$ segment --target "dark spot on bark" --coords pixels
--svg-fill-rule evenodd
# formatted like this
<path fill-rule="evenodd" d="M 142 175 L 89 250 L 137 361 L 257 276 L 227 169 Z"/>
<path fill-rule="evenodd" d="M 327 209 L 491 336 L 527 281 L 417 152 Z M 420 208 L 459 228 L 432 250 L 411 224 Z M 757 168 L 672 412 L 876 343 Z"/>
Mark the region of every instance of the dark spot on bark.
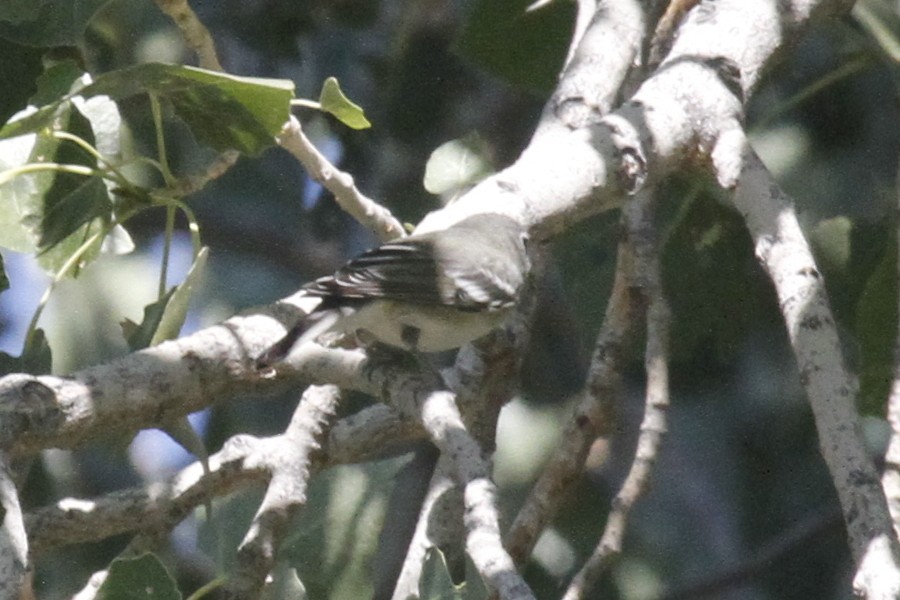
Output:
<path fill-rule="evenodd" d="M 514 182 L 506 179 L 498 178 L 496 181 L 498 187 L 505 192 L 512 193 L 518 193 L 519 189 L 518 185 Z"/>

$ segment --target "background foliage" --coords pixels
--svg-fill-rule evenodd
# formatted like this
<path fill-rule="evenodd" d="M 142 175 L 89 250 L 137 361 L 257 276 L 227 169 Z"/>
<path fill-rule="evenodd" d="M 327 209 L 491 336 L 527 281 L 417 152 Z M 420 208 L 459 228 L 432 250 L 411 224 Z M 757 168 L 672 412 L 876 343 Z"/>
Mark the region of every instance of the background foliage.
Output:
<path fill-rule="evenodd" d="M 317 110 L 298 113 L 320 148 L 354 176 L 361 189 L 386 203 L 403 221 L 415 222 L 454 193 L 440 176 L 432 196 L 422 185 L 428 156 L 444 142 L 446 170 L 461 173 L 461 161 L 475 161 L 474 177 L 513 161 L 527 140 L 564 57 L 574 6 L 560 1 L 526 14 L 527 1 L 345 2 L 265 0 L 198 3 L 195 8 L 212 33 L 230 77 L 153 63 L 192 64 L 173 24 L 149 0 L 78 0 L 71 2 L 13 0 L 0 5 L 0 123 L 30 104 L 44 108 L 0 130 L 0 172 L 39 156 L 84 168 L 87 174 L 38 172 L 16 177 L 0 175 L 0 243 L 3 247 L 0 343 L 4 370 L 48 371 L 66 373 L 176 334 L 211 324 L 245 307 L 271 302 L 372 244 L 373 238 L 340 212 L 287 154 L 271 145 L 292 96 L 314 98 L 331 75 L 364 111 L 374 127 L 356 132 Z M 710 598 L 849 598 L 851 569 L 833 488 L 817 451 L 814 427 L 799 386 L 771 288 L 756 264 L 744 225 L 708 180 L 698 173 L 682 173 L 664 185 L 665 288 L 675 311 L 672 426 L 651 489 L 632 520 L 623 558 L 602 585 L 610 599 L 701 597 L 696 586 L 737 576 Z M 896 320 L 896 181 L 900 141 L 897 56 L 898 13 L 887 1 L 869 0 L 850 18 L 823 26 L 795 44 L 755 97 L 748 113 L 757 149 L 797 203 L 816 248 L 850 356 L 862 378 L 866 430 L 874 456 L 882 456 L 887 430 L 883 416 Z M 570 394 L 578 388 L 611 282 L 618 215 L 607 213 L 579 226 L 555 243 L 556 261 L 545 283 L 535 338 L 524 369 L 522 397 L 505 410 L 499 438 L 496 476 L 511 514 L 558 434 Z M 388 510 L 393 478 L 409 459 L 402 456 L 382 463 L 337 468 L 318 478 L 286 553 L 313 598 L 368 597 L 378 528 Z M 626 471 L 640 409 L 640 363 L 636 352 L 628 403 L 620 408 L 618 435 L 594 448 L 591 469 L 525 572 L 540 597 L 552 597 L 596 541 L 611 495 Z M 189 460 L 159 436 L 142 434 L 133 442 L 115 438 L 72 453 L 47 452 L 32 470 L 26 494 L 29 507 L 67 496 L 88 497 L 143 480 L 157 480 Z M 250 494 L 218 501 L 212 524 L 187 523 L 176 532 L 166 564 L 187 593 L 223 570 L 258 500 Z M 197 419 L 211 451 L 236 432 L 267 434 L 283 430 L 297 396 L 232 399 Z M 125 540 L 110 540 L 79 551 L 66 547 L 38 562 L 36 580 L 42 598 L 68 597 L 121 550 Z M 227 147 L 244 153 L 232 170 L 185 199 L 164 192 L 171 178 L 195 173 Z M 73 142 L 47 133 L 47 125 L 80 137 L 123 165 L 114 183 L 93 172 L 98 162 Z M 50 277 L 57 280 L 37 330 L 28 326 Z M 160 122 L 167 153 L 161 162 L 156 123 Z M 861 9 L 885 29 L 868 26 Z M 157 566 L 138 565 L 138 576 Z"/>

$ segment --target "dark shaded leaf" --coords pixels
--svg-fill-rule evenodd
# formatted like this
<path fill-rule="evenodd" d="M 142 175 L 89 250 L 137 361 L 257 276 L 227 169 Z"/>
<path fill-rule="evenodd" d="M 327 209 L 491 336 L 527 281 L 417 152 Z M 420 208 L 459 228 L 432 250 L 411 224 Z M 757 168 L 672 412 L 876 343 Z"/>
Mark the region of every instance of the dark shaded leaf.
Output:
<path fill-rule="evenodd" d="M 34 333 L 30 346 L 25 349 L 22 356 L 13 356 L 5 352 L 0 352 L 0 375 L 5 375 L 11 373 L 28 373 L 34 375 L 50 374 L 52 366 L 52 353 L 42 329 L 37 329 Z"/>
<path fill-rule="evenodd" d="M 37 18 L 41 3 L 36 0 L 7 0 L 0 4 L 0 21 L 4 21 L 16 24 L 25 21 L 30 21 Z"/>
<path fill-rule="evenodd" d="M 884 409 L 893 379 L 894 347 L 898 321 L 897 302 L 898 293 L 897 270 L 897 236 L 894 228 L 890 228 L 891 233 L 882 258 L 866 283 L 856 307 L 856 329 L 859 342 L 862 366 L 860 374 L 860 411 L 867 414 L 884 417 Z"/>
<path fill-rule="evenodd" d="M 112 211 L 112 204 L 107 193 L 107 189 L 101 177 L 82 178 L 82 183 L 72 190 L 57 198 L 51 206 L 45 207 L 42 219 L 39 246 L 43 248 L 49 248 L 54 246 L 95 218 L 110 215 Z"/>
<path fill-rule="evenodd" d="M 0 88 L 3 92 L 0 96 L 0 123 L 6 122 L 12 115 L 26 106 L 28 99 L 36 89 L 35 79 L 39 76 L 43 69 L 41 59 L 43 50 L 21 45 L 0 38 Z"/>
<path fill-rule="evenodd" d="M 158 330 L 167 306 L 177 287 L 172 287 L 163 297 L 145 307 L 143 320 L 139 325 L 128 319 L 124 320 L 121 324 L 126 341 L 131 351 L 136 351 L 150 346 L 154 336 Z"/>
<path fill-rule="evenodd" d="M 50 374 L 52 367 L 52 354 L 50 346 L 42 329 L 37 329 L 34 333 L 31 343 L 25 350 L 20 360 L 20 371 L 34 375 Z"/>
<path fill-rule="evenodd" d="M 672 311 L 672 356 L 703 365 L 705 369 L 713 369 L 733 359 L 747 333 L 754 327 L 760 327 L 763 318 L 774 318 L 777 314 L 769 311 L 775 306 L 773 293 L 753 253 L 753 246 L 740 215 L 730 208 L 718 202 L 711 193 L 704 191 L 680 207 L 680 214 L 667 222 L 672 223 L 662 254 L 662 266 L 664 285 Z M 672 194 L 677 195 L 677 188 L 673 182 Z"/>
<path fill-rule="evenodd" d="M 117 559 L 112 562 L 109 569 L 107 578 L 98 590 L 95 599 L 100 600 L 180 600 L 182 597 L 174 581 L 158 558 L 154 554 L 147 553 L 137 558 L 131 559 Z"/>
<path fill-rule="evenodd" d="M 12 4 L 8 2 L 0 3 L 0 37 L 22 44 L 38 47 L 71 46 L 77 45 L 82 39 L 82 35 L 89 22 L 100 8 L 110 0 L 40 0 L 32 2 L 27 6 L 27 0 L 13 0 Z"/>
<path fill-rule="evenodd" d="M 555 1 L 536 10 L 526 11 L 534 0 L 509 0 L 501 2 L 494 0 L 478 0 L 474 5 L 456 42 L 456 50 L 464 57 L 490 72 L 508 81 L 540 94 L 548 94 L 554 87 L 563 64 L 574 27 L 575 3 Z"/>

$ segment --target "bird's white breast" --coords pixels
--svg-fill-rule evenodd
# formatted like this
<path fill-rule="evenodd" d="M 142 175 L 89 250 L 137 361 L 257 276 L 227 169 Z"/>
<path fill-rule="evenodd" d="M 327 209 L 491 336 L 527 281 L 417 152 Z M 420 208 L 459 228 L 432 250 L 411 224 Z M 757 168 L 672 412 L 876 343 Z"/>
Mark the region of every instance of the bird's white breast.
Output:
<path fill-rule="evenodd" d="M 424 352 L 439 352 L 456 348 L 483 336 L 502 323 L 509 310 L 462 311 L 451 307 L 414 305 L 383 300 L 376 300 L 362 307 L 353 315 L 339 321 L 336 326 L 341 332 L 354 333 L 361 327 L 380 342 L 397 347 Z M 404 338 L 404 330 L 409 328 L 418 329 L 418 339 L 415 347 L 410 347 L 408 334 Z"/>

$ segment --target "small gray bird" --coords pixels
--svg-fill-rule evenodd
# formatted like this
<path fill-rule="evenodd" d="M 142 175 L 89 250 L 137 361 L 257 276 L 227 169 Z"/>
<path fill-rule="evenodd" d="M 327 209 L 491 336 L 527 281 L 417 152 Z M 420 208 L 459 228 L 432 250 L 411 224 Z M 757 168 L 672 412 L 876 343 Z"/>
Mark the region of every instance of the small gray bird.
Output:
<path fill-rule="evenodd" d="M 331 276 L 321 278 L 303 287 L 305 295 L 322 298 L 317 307 L 257 359 L 257 369 L 264 369 L 283 359 L 295 345 L 311 340 L 326 332 L 359 333 L 385 344 L 413 351 L 436 352 L 457 348 L 486 334 L 501 323 L 513 305 L 531 267 L 526 247 L 527 236 L 521 225 L 509 217 L 492 213 L 471 216 L 444 230 L 415 235 L 382 245 L 353 259 Z"/>

